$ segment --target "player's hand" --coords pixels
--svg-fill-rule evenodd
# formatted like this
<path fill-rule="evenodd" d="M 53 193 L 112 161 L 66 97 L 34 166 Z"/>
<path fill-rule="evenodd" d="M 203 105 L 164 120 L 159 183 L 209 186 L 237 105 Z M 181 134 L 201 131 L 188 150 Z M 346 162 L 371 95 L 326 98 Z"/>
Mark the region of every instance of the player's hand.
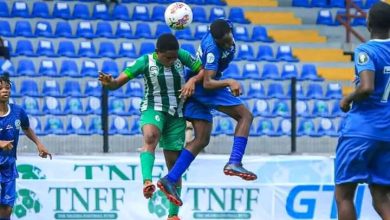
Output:
<path fill-rule="evenodd" d="M 3 150 L 12 150 L 13 146 L 13 140 L 7 141 L 5 141 L 1 140 L 0 143 L 0 148 Z"/>
<path fill-rule="evenodd" d="M 108 74 L 103 72 L 99 72 L 98 80 L 102 83 L 103 86 L 109 86 L 110 84 L 114 79 L 111 74 Z"/>
<path fill-rule="evenodd" d="M 348 112 L 350 109 L 350 105 L 351 103 L 345 98 L 343 98 L 340 102 L 339 104 L 340 108 L 343 112 Z"/>
<path fill-rule="evenodd" d="M 240 83 L 239 83 L 235 80 L 231 79 L 230 81 L 229 79 L 229 86 L 231 91 L 234 96 L 240 96 L 242 93 L 242 91 Z"/>
<path fill-rule="evenodd" d="M 43 158 L 47 158 L 49 155 L 50 160 L 52 159 L 52 155 L 49 152 L 45 147 L 45 146 L 41 144 L 37 146 L 39 154 L 39 156 Z"/>
<path fill-rule="evenodd" d="M 189 79 L 185 84 L 180 91 L 182 93 L 179 96 L 179 98 L 183 98 L 185 99 L 193 95 L 195 90 L 195 83 L 196 83 L 194 79 Z"/>

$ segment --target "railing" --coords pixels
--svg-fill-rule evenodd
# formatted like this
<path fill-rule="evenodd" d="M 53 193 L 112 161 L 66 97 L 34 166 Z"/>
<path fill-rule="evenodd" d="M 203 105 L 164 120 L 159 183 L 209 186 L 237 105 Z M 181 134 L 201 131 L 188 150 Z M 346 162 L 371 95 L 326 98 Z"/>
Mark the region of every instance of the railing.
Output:
<path fill-rule="evenodd" d="M 351 42 L 351 35 L 355 36 L 357 38 L 362 42 L 366 42 L 365 41 L 364 37 L 355 30 L 351 25 L 351 23 L 352 19 L 357 18 L 365 18 L 367 17 L 367 13 L 363 10 L 351 0 L 346 0 L 346 14 L 338 14 L 336 17 L 337 21 L 341 23 L 346 29 L 346 42 L 349 43 Z M 351 13 L 352 9 L 354 9 L 359 13 L 351 14 Z"/>

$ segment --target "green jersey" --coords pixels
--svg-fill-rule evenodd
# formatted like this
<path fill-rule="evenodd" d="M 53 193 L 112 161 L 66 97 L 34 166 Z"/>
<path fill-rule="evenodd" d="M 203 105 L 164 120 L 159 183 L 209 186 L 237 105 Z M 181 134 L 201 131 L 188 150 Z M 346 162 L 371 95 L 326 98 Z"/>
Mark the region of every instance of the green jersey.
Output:
<path fill-rule="evenodd" d="M 141 111 L 144 111 L 148 109 L 153 109 L 157 111 L 167 112 L 171 115 L 176 115 L 183 118 L 183 100 L 179 98 L 181 88 L 185 81 L 184 79 L 185 67 L 187 67 L 194 72 L 198 72 L 201 67 L 201 61 L 192 57 L 190 53 L 179 48 L 178 54 L 178 58 L 171 67 L 166 67 L 159 62 L 157 58 L 157 54 L 155 53 L 144 55 L 137 59 L 128 67 L 123 71 L 130 79 L 134 78 L 143 73 L 145 85 L 145 94 L 141 106 Z"/>

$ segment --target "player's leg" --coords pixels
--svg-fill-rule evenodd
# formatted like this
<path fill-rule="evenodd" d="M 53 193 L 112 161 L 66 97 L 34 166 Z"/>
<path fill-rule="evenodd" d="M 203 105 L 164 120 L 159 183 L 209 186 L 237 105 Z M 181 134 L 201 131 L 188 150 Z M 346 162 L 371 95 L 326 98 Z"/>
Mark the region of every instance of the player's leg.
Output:
<path fill-rule="evenodd" d="M 236 125 L 233 143 L 232 151 L 228 162 L 224 169 L 224 173 L 227 175 L 238 176 L 245 180 L 253 180 L 257 179 L 257 175 L 243 168 L 242 163 L 242 159 L 245 152 L 246 147 L 249 134 L 250 127 L 253 120 L 253 116 L 249 110 L 242 104 L 238 105 L 230 106 L 218 106 L 217 110 L 222 112 L 228 115 L 237 121 L 237 125 Z"/>
<path fill-rule="evenodd" d="M 142 152 L 140 153 L 141 169 L 143 180 L 144 185 L 143 192 L 145 198 L 150 198 L 153 194 L 155 190 L 155 187 L 152 182 L 152 172 L 154 164 L 155 159 L 155 155 L 154 153 L 157 145 L 160 138 L 160 132 L 163 130 L 164 118 L 163 114 L 160 112 L 152 110 L 147 110 L 142 112 L 140 121 L 142 129 L 144 144 L 142 148 Z"/>
<path fill-rule="evenodd" d="M 167 167 L 169 171 L 171 170 L 175 162 L 179 156 L 181 151 L 176 151 L 166 150 L 164 149 L 163 151 Z M 172 220 L 179 219 L 178 216 L 179 210 L 179 206 L 175 205 L 174 203 L 170 202 L 169 207 L 168 216 L 168 220 Z M 182 182 L 180 178 L 176 185 L 176 190 L 179 197 L 180 197 L 181 194 Z"/>
<path fill-rule="evenodd" d="M 0 209 L 0 219 L 3 220 L 9 220 L 12 213 L 12 208 L 15 202 L 16 196 L 16 180 L 12 180 L 4 183 L 1 183 L 1 190 Z"/>
<path fill-rule="evenodd" d="M 378 214 L 380 215 L 383 220 L 390 220 L 390 186 L 380 185 L 374 184 L 370 184 L 369 186 L 373 201 L 373 206 Z"/>
<path fill-rule="evenodd" d="M 340 184 L 336 185 L 335 189 L 336 205 L 337 203 L 338 219 L 341 220 L 356 220 L 357 218 L 356 212 L 354 204 L 354 198 L 355 192 L 357 185 L 357 183 L 348 183 L 344 184 Z"/>

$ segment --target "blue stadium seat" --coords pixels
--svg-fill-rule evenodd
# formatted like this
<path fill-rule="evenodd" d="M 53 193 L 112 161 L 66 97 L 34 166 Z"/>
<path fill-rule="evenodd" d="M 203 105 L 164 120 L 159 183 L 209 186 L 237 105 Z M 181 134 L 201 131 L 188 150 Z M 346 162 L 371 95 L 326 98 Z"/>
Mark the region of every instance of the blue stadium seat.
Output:
<path fill-rule="evenodd" d="M 21 101 L 21 105 L 24 110 L 25 110 L 27 114 L 31 115 L 40 116 L 38 115 L 43 115 L 42 111 L 40 110 L 38 98 L 34 97 L 24 96 Z"/>
<path fill-rule="evenodd" d="M 63 92 L 62 94 L 67 97 L 71 96 L 72 97 L 84 97 L 83 93 L 82 95 L 81 87 L 78 81 L 74 80 L 66 80 L 63 88 Z M 74 61 L 72 60 L 71 60 L 69 61 Z"/>
<path fill-rule="evenodd" d="M 109 114 L 121 115 L 124 116 L 129 115 L 127 111 L 126 110 L 124 99 L 120 98 L 112 97 L 110 97 L 108 107 Z"/>
<path fill-rule="evenodd" d="M 125 38 L 130 38 L 128 39 L 134 38 L 133 33 L 131 27 L 131 25 L 127 22 L 119 22 L 117 25 L 115 35 L 116 37 Z"/>
<path fill-rule="evenodd" d="M 97 97 L 88 97 L 87 101 L 86 112 L 88 114 L 95 114 L 100 115 L 101 113 L 101 100 Z"/>
<path fill-rule="evenodd" d="M 247 28 L 244 26 L 234 26 L 233 32 L 234 38 L 235 40 L 244 41 L 251 41 L 249 37 L 249 34 Z"/>
<path fill-rule="evenodd" d="M 78 23 L 76 32 L 76 36 L 82 38 L 93 38 L 97 36 L 94 33 L 93 26 L 92 28 L 92 23 L 88 21 L 82 21 Z"/>
<path fill-rule="evenodd" d="M 363 0 L 353 0 L 352 2 L 360 8 L 364 8 L 364 5 Z"/>
<path fill-rule="evenodd" d="M 69 22 L 65 21 L 58 21 L 56 25 L 55 36 L 58 37 L 73 38 L 77 36 L 74 36 L 72 32 L 72 28 Z"/>
<path fill-rule="evenodd" d="M 54 97 L 50 97 L 46 96 L 47 97 L 44 97 L 43 109 L 43 113 L 47 114 L 58 115 L 65 115 L 65 114 L 62 110 L 60 101 L 59 99 Z"/>
<path fill-rule="evenodd" d="M 144 95 L 142 83 L 139 81 L 133 80 L 127 83 L 127 85 L 126 93 L 126 97 L 143 97 Z"/>
<path fill-rule="evenodd" d="M 100 57 L 96 54 L 96 50 L 94 45 L 92 41 L 81 41 L 79 44 L 78 56 L 84 57 L 95 58 Z"/>
<path fill-rule="evenodd" d="M 0 20 L 0 35 L 3 36 L 8 37 L 13 36 L 9 22 L 5 20 Z"/>
<path fill-rule="evenodd" d="M 274 62 L 278 60 L 275 58 L 273 50 L 271 46 L 267 45 L 259 45 L 258 49 L 258 53 L 256 59 L 260 61 L 264 60 L 265 61 Z"/>
<path fill-rule="evenodd" d="M 279 70 L 276 64 L 269 63 L 265 63 L 267 64 L 264 64 L 263 69 L 261 76 L 261 79 L 267 80 L 268 79 L 274 80 L 278 80 L 282 79 L 280 77 Z"/>
<path fill-rule="evenodd" d="M 328 5 L 327 0 L 312 0 L 311 2 L 311 6 L 314 7 L 327 7 Z"/>
<path fill-rule="evenodd" d="M 280 136 L 284 135 L 289 136 L 291 135 L 291 120 L 289 119 L 281 119 L 278 124 L 278 127 L 276 131 L 276 134 Z"/>
<path fill-rule="evenodd" d="M 272 115 L 275 116 L 285 117 L 287 118 L 291 116 L 290 111 L 290 109 L 286 101 L 276 101 L 274 104 L 272 112 Z"/>
<path fill-rule="evenodd" d="M 93 8 L 92 18 L 95 19 L 111 20 L 111 16 L 108 10 L 108 8 L 106 4 L 95 4 Z"/>
<path fill-rule="evenodd" d="M 241 71 L 239 69 L 238 65 L 234 63 L 231 63 L 224 71 L 222 77 L 220 78 L 225 79 L 231 78 L 236 79 L 238 79 L 236 80 L 242 79 Z"/>
<path fill-rule="evenodd" d="M 76 53 L 75 47 L 72 41 L 65 40 L 63 41 L 59 41 L 58 49 L 57 54 L 61 56 L 64 56 L 74 58 L 79 57 Z"/>
<path fill-rule="evenodd" d="M 271 43 L 275 41 L 270 37 L 268 36 L 267 29 L 265 27 L 261 26 L 255 26 L 253 27 L 252 36 L 252 41 L 259 41 L 267 43 Z"/>
<path fill-rule="evenodd" d="M 116 51 L 115 45 L 112 42 L 108 41 L 101 41 L 100 44 L 98 54 L 101 57 L 116 58 L 118 57 Z"/>
<path fill-rule="evenodd" d="M 57 98 L 63 97 L 63 94 L 62 96 L 60 86 L 58 82 L 59 81 L 53 80 L 45 80 L 43 83 L 42 94 L 45 96 L 59 97 Z"/>
<path fill-rule="evenodd" d="M 227 2 L 226 4 L 226 1 L 222 0 L 207 0 L 207 4 L 210 4 L 222 6 L 226 6 Z M 205 4 L 206 2 L 206 0 L 205 0 Z"/>
<path fill-rule="evenodd" d="M 62 76 L 58 73 L 57 69 L 57 66 L 54 60 L 48 60 L 44 59 L 46 60 L 41 60 L 39 69 L 38 71 L 41 76 L 58 77 Z"/>
<path fill-rule="evenodd" d="M 84 111 L 83 104 L 80 98 L 74 97 L 67 97 L 65 101 L 64 113 L 68 115 L 70 114 L 79 115 L 85 115 L 88 114 Z"/>
<path fill-rule="evenodd" d="M 68 119 L 68 124 L 66 129 L 66 133 L 68 134 L 85 135 L 89 135 L 92 133 L 86 130 L 86 126 L 84 121 L 81 117 L 77 116 L 71 116 L 69 120 Z"/>
<path fill-rule="evenodd" d="M 345 1 L 335 0 L 330 0 L 330 7 L 332 7 L 345 8 Z M 371 0 L 367 0 L 367 2 L 369 1 Z"/>
<path fill-rule="evenodd" d="M 244 10 L 240 7 L 231 7 L 230 9 L 229 16 L 230 17 L 228 17 L 230 21 L 237 23 L 245 24 L 249 24 L 250 22 L 249 20 L 245 18 Z"/>
<path fill-rule="evenodd" d="M 233 135 L 234 133 L 234 129 L 235 127 L 233 122 L 231 118 L 225 117 L 219 117 L 217 120 L 217 122 L 214 131 L 212 131 L 212 135 L 216 136 L 219 135 Z"/>
<path fill-rule="evenodd" d="M 0 17 L 9 17 L 10 15 L 8 6 L 6 1 L 0 1 Z"/>
<path fill-rule="evenodd" d="M 317 15 L 316 24 L 321 25 L 334 25 L 332 13 L 330 10 L 326 9 L 327 10 L 319 10 Z"/>
<path fill-rule="evenodd" d="M 101 21 L 99 22 L 98 22 L 96 27 L 96 31 L 95 35 L 99 37 L 114 38 L 115 38 L 112 28 L 110 23 L 106 21 Z"/>
<path fill-rule="evenodd" d="M 261 98 L 259 99 L 266 98 L 264 88 L 262 83 L 258 81 L 253 81 L 251 82 L 250 82 L 247 95 L 247 98 L 252 99 L 250 98 L 256 99 Z"/>
<path fill-rule="evenodd" d="M 316 100 L 313 105 L 313 107 L 312 116 L 317 117 L 328 117 L 330 116 L 329 111 L 328 103 L 324 101 L 320 100 Z"/>
<path fill-rule="evenodd" d="M 303 64 L 302 66 L 302 70 L 300 75 L 299 80 L 307 80 L 318 81 L 322 81 L 324 80 L 320 77 L 318 75 L 316 67 L 314 64 Z"/>
<path fill-rule="evenodd" d="M 296 65 L 292 64 L 284 64 L 282 68 L 281 77 L 283 79 L 290 79 L 294 77 L 297 78 L 298 76 L 298 71 Z"/>
<path fill-rule="evenodd" d="M 194 46 L 193 44 L 183 43 L 182 45 L 181 43 L 181 48 L 187 51 L 194 56 L 196 55 L 196 51 Z"/>
<path fill-rule="evenodd" d="M 342 94 L 342 88 L 340 84 L 338 83 L 330 83 L 327 85 L 327 89 L 325 97 L 329 99 L 341 99 L 343 95 Z"/>
<path fill-rule="evenodd" d="M 208 20 L 206 14 L 205 8 L 201 7 L 192 7 L 193 15 L 193 21 L 196 22 L 200 22 L 204 23 L 208 22 Z"/>
<path fill-rule="evenodd" d="M 41 136 L 48 134 L 42 130 L 42 124 L 40 120 L 39 119 L 39 118 L 33 116 L 29 116 L 29 120 L 30 128 L 34 131 L 36 135 Z"/>
<path fill-rule="evenodd" d="M 345 117 L 346 115 L 345 113 L 341 111 L 339 104 L 339 100 L 335 100 L 332 105 L 331 111 L 331 115 L 329 116 L 334 117 Z"/>
<path fill-rule="evenodd" d="M 64 125 L 60 118 L 54 117 L 47 117 L 46 120 L 45 129 L 44 127 L 44 132 L 48 134 L 59 135 L 65 135 L 67 134 L 65 130 L 64 129 Z"/>
<path fill-rule="evenodd" d="M 122 98 L 126 98 L 128 97 L 124 94 L 124 90 L 123 87 L 121 87 L 115 90 L 110 90 L 109 93 L 110 97 Z"/>
<path fill-rule="evenodd" d="M 14 33 L 15 36 L 32 37 L 34 37 L 34 34 L 33 34 L 31 25 L 29 21 L 27 20 L 17 20 L 15 24 L 15 28 Z"/>
<path fill-rule="evenodd" d="M 28 18 L 30 17 L 28 5 L 26 2 L 22 1 L 15 1 L 14 3 L 13 1 L 11 12 L 11 17 L 19 17 Z"/>
<path fill-rule="evenodd" d="M 36 56 L 35 51 L 34 53 L 33 47 L 31 41 L 27 40 L 18 40 L 16 44 L 15 53 L 15 55 L 23 56 L 32 56 L 32 57 Z"/>
<path fill-rule="evenodd" d="M 201 5 L 205 4 L 205 0 L 186 0 L 185 2 L 188 4 L 192 4 Z"/>
<path fill-rule="evenodd" d="M 165 21 L 165 17 L 164 15 L 166 8 L 165 6 L 157 5 L 158 6 L 154 6 L 153 9 L 152 13 L 151 18 L 153 21 Z"/>
<path fill-rule="evenodd" d="M 182 30 L 177 30 L 175 33 L 176 38 L 180 39 L 189 40 L 194 40 L 194 38 L 191 31 L 191 28 L 186 28 Z"/>
<path fill-rule="evenodd" d="M 130 19 L 129 11 L 128 10 L 125 4 L 116 4 L 114 7 L 113 12 L 112 10 L 112 15 L 114 19 L 119 20 L 129 21 Z"/>
<path fill-rule="evenodd" d="M 303 100 L 301 99 L 307 99 L 303 91 L 303 88 L 301 84 L 296 84 L 296 95 L 297 99 Z M 291 93 L 292 91 L 291 90 L 292 86 L 289 86 L 288 89 L 287 94 L 287 98 L 290 98 L 292 94 Z"/>
<path fill-rule="evenodd" d="M 101 118 L 100 116 L 96 116 L 92 117 L 90 121 L 90 125 L 88 129 L 88 131 L 92 134 L 97 134 L 101 135 L 103 134 Z"/>
<path fill-rule="evenodd" d="M 366 20 L 366 16 L 361 17 L 357 17 L 353 18 L 351 25 L 354 26 L 367 26 Z M 360 16 L 364 15 L 363 14 L 357 11 L 355 14 L 355 16 Z M 368 13 L 367 9 L 366 11 L 365 9 L 366 13 Z"/>
<path fill-rule="evenodd" d="M 284 91 L 282 84 L 278 83 L 271 83 L 268 85 L 268 89 L 267 96 L 269 98 L 283 99 L 287 98 Z"/>
<path fill-rule="evenodd" d="M 33 3 L 32 16 L 33 17 L 49 18 L 53 17 L 50 14 L 48 4 L 46 2 L 42 2 L 36 1 Z"/>
<path fill-rule="evenodd" d="M 49 22 L 45 21 L 39 21 L 36 23 L 35 30 L 35 36 L 40 37 L 45 37 L 50 38 L 54 37 L 51 25 Z"/>
<path fill-rule="evenodd" d="M 16 77 L 20 75 L 15 71 L 15 69 L 13 63 L 9 60 L 8 60 L 1 58 L 0 59 L 0 74 L 2 74 L 6 72 L 11 76 L 9 77 Z"/>
<path fill-rule="evenodd" d="M 271 120 L 269 119 L 261 119 L 260 121 L 259 119 L 258 125 L 256 131 L 257 135 L 262 136 L 262 135 L 271 136 L 277 136 L 275 129 Z"/>
<path fill-rule="evenodd" d="M 38 56 L 57 57 L 58 57 L 54 50 L 54 46 L 52 42 L 51 41 L 43 40 L 39 40 L 37 48 L 36 53 Z"/>
<path fill-rule="evenodd" d="M 121 57 L 137 58 L 137 54 L 135 46 L 133 42 L 121 42 L 118 54 Z"/>
<path fill-rule="evenodd" d="M 206 25 L 197 25 L 196 28 L 194 36 L 194 38 L 199 40 L 202 39 L 204 35 L 208 32 L 208 26 Z"/>
<path fill-rule="evenodd" d="M 17 73 L 20 75 L 25 76 L 39 76 L 36 71 L 36 69 L 33 61 L 29 59 L 20 59 L 18 63 Z"/>
<path fill-rule="evenodd" d="M 365 4 L 365 7 L 364 8 L 368 9 L 372 7 L 375 3 L 379 2 L 381 0 L 367 0 Z"/>
<path fill-rule="evenodd" d="M 238 50 L 236 58 L 238 60 L 255 60 L 255 58 L 252 46 L 249 44 L 240 44 Z"/>
<path fill-rule="evenodd" d="M 258 67 L 255 63 L 246 63 L 248 64 L 244 64 L 243 69 L 243 73 L 242 75 L 244 79 L 250 79 L 259 80 L 260 78 L 260 73 Z"/>
<path fill-rule="evenodd" d="M 106 73 L 110 74 L 114 77 L 117 77 L 118 76 L 120 72 L 119 73 L 119 69 L 115 61 L 111 60 L 104 60 L 102 64 L 102 71 Z"/>
<path fill-rule="evenodd" d="M 307 91 L 306 97 L 310 99 L 322 99 L 324 98 L 323 94 L 323 90 L 321 85 L 319 84 L 309 84 Z"/>
<path fill-rule="evenodd" d="M 88 6 L 88 5 L 80 3 L 76 3 L 74 6 L 73 13 L 73 18 L 76 19 L 81 19 L 86 20 L 91 19 L 90 12 Z"/>
<path fill-rule="evenodd" d="M 156 39 L 161 35 L 165 33 L 172 33 L 171 29 L 164 23 L 161 23 L 157 25 L 156 28 L 155 35 L 154 35 Z"/>
<path fill-rule="evenodd" d="M 109 131 L 109 134 L 112 135 L 116 134 L 123 135 L 130 135 L 131 133 L 130 131 L 128 122 L 125 117 L 124 117 L 117 116 L 113 117 Z"/>
<path fill-rule="evenodd" d="M 252 111 L 253 116 L 259 116 L 266 117 L 270 117 L 271 115 L 269 103 L 265 100 L 261 99 L 256 99 L 254 102 L 253 106 Z"/>
<path fill-rule="evenodd" d="M 291 46 L 287 45 L 281 45 L 280 47 L 279 45 L 276 55 L 276 59 L 280 61 L 294 62 L 298 62 L 299 60 L 293 56 L 295 55 L 292 54 L 292 50 Z"/>
<path fill-rule="evenodd" d="M 310 7 L 310 5 L 309 0 L 292 0 L 292 6 L 297 7 Z"/>
<path fill-rule="evenodd" d="M 98 68 L 96 62 L 92 60 L 83 60 L 80 74 L 81 74 L 82 77 L 86 77 L 87 76 L 95 78 L 98 77 Z"/>
<path fill-rule="evenodd" d="M 318 135 L 323 136 L 338 137 L 337 131 L 336 131 L 334 123 L 329 119 L 327 118 L 321 118 L 319 124 L 318 131 Z"/>
<path fill-rule="evenodd" d="M 148 21 L 150 20 L 149 16 L 149 12 L 148 7 L 147 7 L 144 5 L 136 5 L 133 9 L 132 21 L 133 20 L 137 20 Z"/>
<path fill-rule="evenodd" d="M 140 56 L 151 53 L 155 51 L 155 45 L 153 43 L 149 42 L 142 42 L 140 47 L 139 56 Z"/>
<path fill-rule="evenodd" d="M 130 134 L 133 135 L 140 135 L 141 133 L 140 121 L 139 117 L 135 117 L 133 116 L 131 121 L 130 130 Z"/>
<path fill-rule="evenodd" d="M 316 131 L 314 123 L 311 119 L 304 119 L 300 120 L 297 132 L 297 136 L 306 136 L 317 137 L 319 136 Z"/>
<path fill-rule="evenodd" d="M 53 16 L 57 18 L 67 19 L 71 19 L 72 18 L 69 5 L 65 2 L 56 2 L 54 5 L 53 12 Z"/>
<path fill-rule="evenodd" d="M 140 110 L 142 99 L 143 98 L 137 97 L 131 97 L 130 99 L 130 103 L 129 107 L 128 112 L 130 115 L 140 115 Z"/>
<path fill-rule="evenodd" d="M 221 18 L 225 18 L 227 17 L 225 12 L 224 9 L 225 8 L 219 7 L 212 7 L 210 11 L 209 22 L 212 22 L 217 19 Z"/>
<path fill-rule="evenodd" d="M 154 38 L 154 37 L 151 32 L 151 29 L 148 23 L 137 23 L 135 33 L 135 37 L 138 38 L 147 38 L 151 39 Z"/>
<path fill-rule="evenodd" d="M 307 102 L 300 100 L 298 100 L 296 104 L 296 110 L 297 116 L 304 117 L 310 117 L 311 115 L 309 111 L 309 107 Z"/>

